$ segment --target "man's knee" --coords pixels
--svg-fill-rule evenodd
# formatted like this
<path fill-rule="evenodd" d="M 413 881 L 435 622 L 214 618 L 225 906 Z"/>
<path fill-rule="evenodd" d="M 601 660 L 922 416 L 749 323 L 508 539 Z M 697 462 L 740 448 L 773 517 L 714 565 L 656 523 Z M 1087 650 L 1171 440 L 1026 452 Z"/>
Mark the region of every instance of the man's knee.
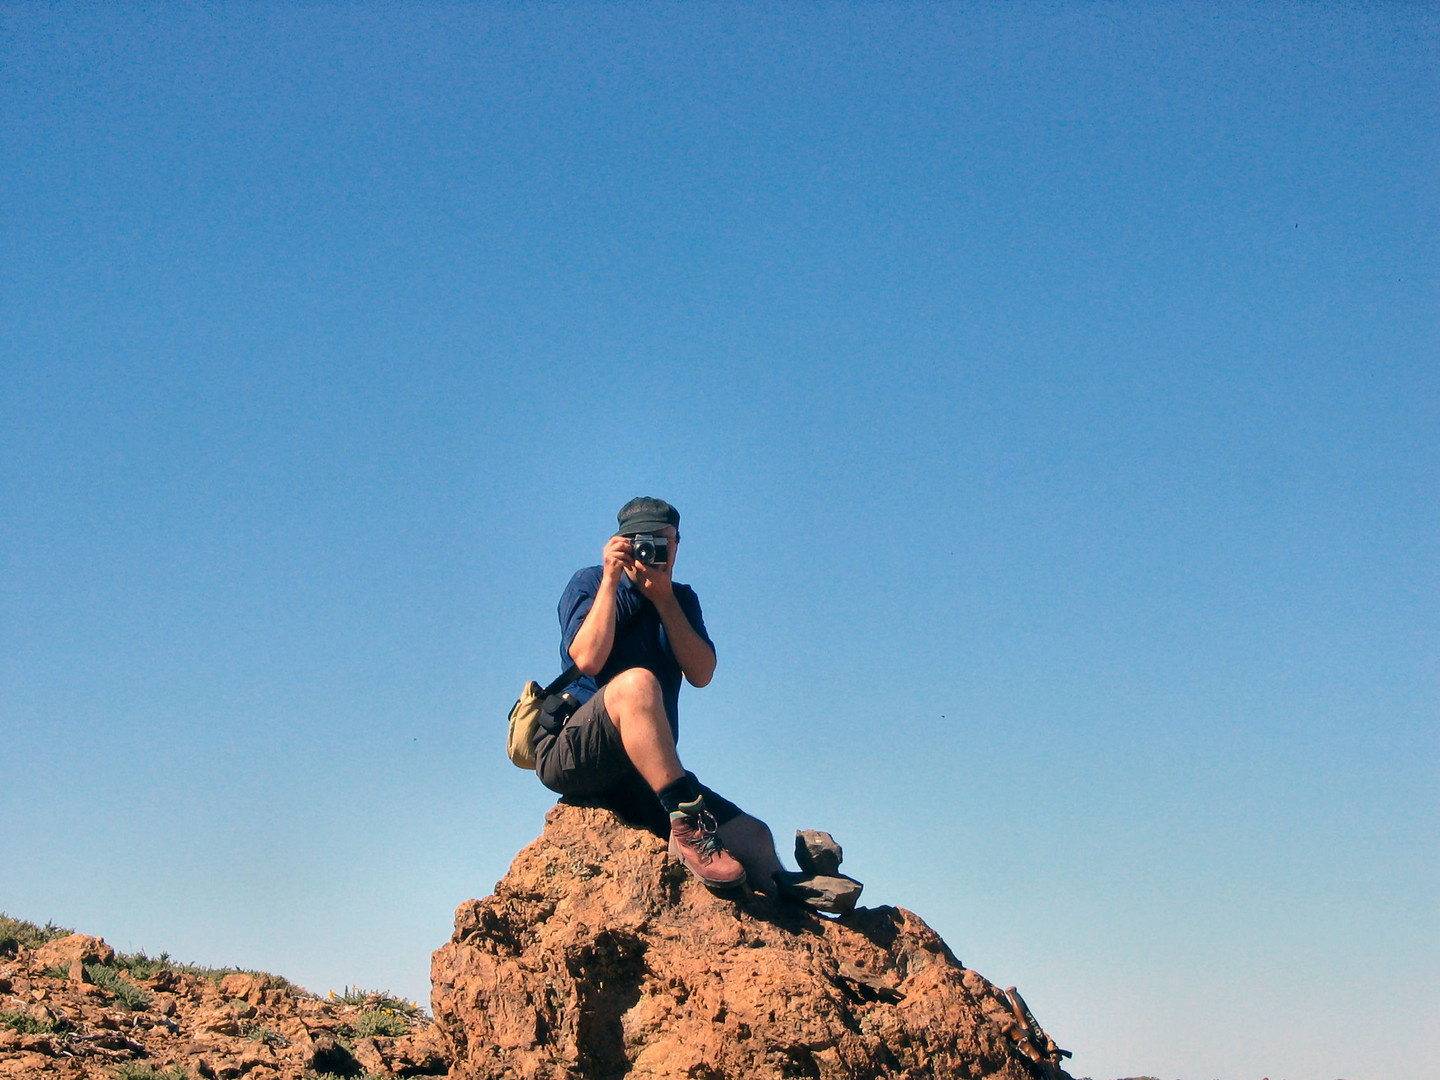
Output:
<path fill-rule="evenodd" d="M 627 668 L 605 685 L 605 708 L 611 716 L 611 723 L 623 730 L 627 721 L 640 717 L 649 720 L 665 719 L 665 698 L 661 691 L 660 682 L 653 672 L 640 668 Z"/>
<path fill-rule="evenodd" d="M 606 706 L 613 716 L 617 714 L 624 716 L 640 711 L 652 713 L 657 709 L 663 712 L 663 693 L 657 677 L 648 669 L 636 667 L 621 672 L 607 683 L 605 689 Z"/>

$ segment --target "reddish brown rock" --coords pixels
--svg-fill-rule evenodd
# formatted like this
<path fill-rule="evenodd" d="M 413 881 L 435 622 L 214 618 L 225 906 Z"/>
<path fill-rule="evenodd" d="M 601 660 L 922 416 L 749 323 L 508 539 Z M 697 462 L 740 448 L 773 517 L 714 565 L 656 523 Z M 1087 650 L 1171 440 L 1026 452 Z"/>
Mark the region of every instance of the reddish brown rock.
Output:
<path fill-rule="evenodd" d="M 220 994 L 225 998 L 242 1000 L 252 1005 L 260 1005 L 263 999 L 264 982 L 253 974 L 245 973 L 234 973 L 224 977 L 219 986 Z"/>
<path fill-rule="evenodd" d="M 239 1024 L 233 1012 L 223 1006 L 205 1008 L 193 1014 L 189 1019 L 188 1027 L 198 1034 L 238 1035 L 240 1030 Z"/>
<path fill-rule="evenodd" d="M 76 959 L 86 963 L 110 963 L 115 957 L 114 949 L 99 938 L 81 934 L 72 934 L 48 943 L 35 950 L 34 965 L 42 969 L 54 967 L 66 969 L 67 973 Z"/>
<path fill-rule="evenodd" d="M 317 1072 L 348 1076 L 360 1072 L 359 1065 L 345 1045 L 328 1032 L 317 1032 L 312 1036 L 313 1040 L 307 1066 Z"/>
<path fill-rule="evenodd" d="M 354 1039 L 351 1048 L 351 1052 L 355 1060 L 368 1072 L 373 1074 L 389 1072 L 388 1067 L 373 1037 Z"/>
<path fill-rule="evenodd" d="M 448 1068 L 443 1046 L 425 1016 L 404 1016 L 410 1035 L 361 1041 L 376 1051 L 363 1070 L 346 1047 L 367 1011 L 388 1007 L 388 999 L 352 1003 L 320 1000 L 282 981 L 266 975 L 228 974 L 221 981 L 179 970 L 164 968 L 145 979 L 121 974 L 153 994 L 148 1006 L 132 1012 L 121 999 L 99 986 L 74 982 L 55 960 L 55 950 L 41 962 L 38 951 L 21 950 L 12 958 L 0 958 L 0 1012 L 12 1016 L 8 1023 L 0 1022 L 0 1080 L 112 1080 L 124 1064 L 163 1072 L 175 1066 L 194 1080 L 314 1080 L 317 1071 L 357 1075 L 365 1071 L 377 1078 L 443 1074 Z M 21 1015 L 33 1024 L 54 1028 L 52 1033 L 16 1030 Z M 95 962 L 105 953 L 88 945 Z"/>
<path fill-rule="evenodd" d="M 397 1076 L 424 1076 L 447 1073 L 449 1064 L 446 1043 L 433 1026 L 428 1026 L 392 1040 L 383 1040 L 381 1051 L 390 1072 Z"/>
<path fill-rule="evenodd" d="M 710 893 L 669 860 L 663 840 L 626 826 L 606 810 L 562 805 L 550 812 L 543 835 L 518 855 L 493 896 L 458 907 L 453 937 L 432 958 L 432 1004 L 437 1031 L 448 1045 L 452 1080 L 606 1080 L 610 1077 L 770 1080 L 801 1076 L 830 1080 L 910 1080 L 961 1077 L 971 1080 L 1062 1080 L 1058 1053 L 1036 1025 L 1033 1035 L 1017 1027 L 1006 994 L 961 965 L 937 935 L 912 913 L 896 908 L 861 909 L 833 920 L 753 894 L 729 898 Z M 1046 1044 L 1036 1061 L 1033 1038 Z"/>

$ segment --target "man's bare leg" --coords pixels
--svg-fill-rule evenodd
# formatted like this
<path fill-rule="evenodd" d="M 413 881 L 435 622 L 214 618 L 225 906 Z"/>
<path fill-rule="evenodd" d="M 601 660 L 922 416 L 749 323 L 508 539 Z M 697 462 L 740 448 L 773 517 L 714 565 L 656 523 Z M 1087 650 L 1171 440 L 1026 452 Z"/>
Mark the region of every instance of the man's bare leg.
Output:
<path fill-rule="evenodd" d="M 606 685 L 604 704 L 629 759 L 655 794 L 687 775 L 677 756 L 658 681 L 649 670 L 634 668 L 620 673 Z M 715 829 L 724 850 L 715 850 L 708 839 L 715 835 L 698 828 L 691 818 L 671 818 L 670 852 L 684 861 L 691 872 L 712 887 L 731 887 L 745 882 L 750 869 L 738 851 L 731 850 L 725 829 L 734 822 Z M 764 858 L 759 833 L 753 828 L 741 828 L 735 835 L 757 861 L 765 888 L 770 888 L 772 870 Z M 748 819 L 763 832 L 775 869 L 779 869 L 767 827 L 754 819 Z"/>
<path fill-rule="evenodd" d="M 685 771 L 678 758 L 673 737 L 665 711 L 661 687 L 654 675 L 646 669 L 631 668 L 618 675 L 605 686 L 605 708 L 620 735 L 626 753 L 633 765 L 653 791 L 658 792 L 683 777 Z"/>

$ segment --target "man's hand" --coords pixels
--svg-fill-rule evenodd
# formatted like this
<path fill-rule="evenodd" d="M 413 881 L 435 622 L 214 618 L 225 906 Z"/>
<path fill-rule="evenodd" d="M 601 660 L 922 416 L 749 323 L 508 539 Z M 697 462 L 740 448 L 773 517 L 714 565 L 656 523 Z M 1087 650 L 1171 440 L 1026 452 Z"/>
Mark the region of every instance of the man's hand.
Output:
<path fill-rule="evenodd" d="M 663 565 L 649 565 L 632 558 L 630 562 L 630 568 L 634 582 L 644 596 L 659 609 L 663 609 L 669 602 L 673 601 L 672 565 L 669 561 Z"/>
<path fill-rule="evenodd" d="M 635 559 L 632 554 L 633 540 L 623 535 L 615 535 L 607 543 L 603 552 L 602 576 L 606 583 L 612 586 L 618 584 L 621 574 L 628 572 L 644 597 L 658 608 L 663 606 L 673 598 L 672 566 L 673 559 L 662 565 L 650 565 Z M 672 540 L 670 549 L 673 553 L 676 542 Z"/>
<path fill-rule="evenodd" d="M 613 647 L 617 609 L 617 590 L 623 574 L 635 564 L 630 552 L 630 541 L 621 535 L 611 537 L 604 547 L 602 557 L 602 581 L 588 614 L 574 637 L 569 648 L 569 656 L 585 675 L 596 675 L 601 671 Z"/>
<path fill-rule="evenodd" d="M 715 652 L 690 624 L 674 593 L 672 572 L 678 550 L 678 536 L 670 540 L 670 557 L 666 564 L 653 566 L 632 559 L 630 572 L 637 588 L 654 605 L 666 630 L 671 648 L 685 676 L 694 686 L 703 687 L 712 679 L 715 666 Z"/>
<path fill-rule="evenodd" d="M 670 558 L 664 566 L 650 566 L 633 558 L 631 538 L 615 534 L 604 546 L 602 558 L 602 583 L 591 609 L 568 649 L 572 660 L 587 674 L 597 674 L 604 666 L 613 648 L 617 614 L 617 591 L 622 575 L 628 573 L 641 593 L 655 608 L 666 630 L 672 650 L 686 678 L 697 687 L 704 687 L 714 675 L 715 652 L 694 630 L 680 606 L 673 589 L 672 570 L 678 548 L 678 536 L 670 539 Z"/>
<path fill-rule="evenodd" d="M 602 579 L 606 585 L 613 589 L 619 582 L 622 574 L 631 570 L 635 563 L 631 553 L 631 542 L 629 538 L 615 534 L 606 544 L 602 554 Z"/>

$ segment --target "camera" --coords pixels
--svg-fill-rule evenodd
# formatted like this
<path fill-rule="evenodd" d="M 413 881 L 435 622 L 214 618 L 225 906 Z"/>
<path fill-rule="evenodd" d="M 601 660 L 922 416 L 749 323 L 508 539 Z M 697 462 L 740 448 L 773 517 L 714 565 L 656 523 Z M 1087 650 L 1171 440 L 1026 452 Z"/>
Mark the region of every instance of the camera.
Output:
<path fill-rule="evenodd" d="M 637 534 L 631 538 L 631 555 L 639 562 L 648 566 L 663 566 L 669 563 L 669 538 L 649 534 Z"/>

